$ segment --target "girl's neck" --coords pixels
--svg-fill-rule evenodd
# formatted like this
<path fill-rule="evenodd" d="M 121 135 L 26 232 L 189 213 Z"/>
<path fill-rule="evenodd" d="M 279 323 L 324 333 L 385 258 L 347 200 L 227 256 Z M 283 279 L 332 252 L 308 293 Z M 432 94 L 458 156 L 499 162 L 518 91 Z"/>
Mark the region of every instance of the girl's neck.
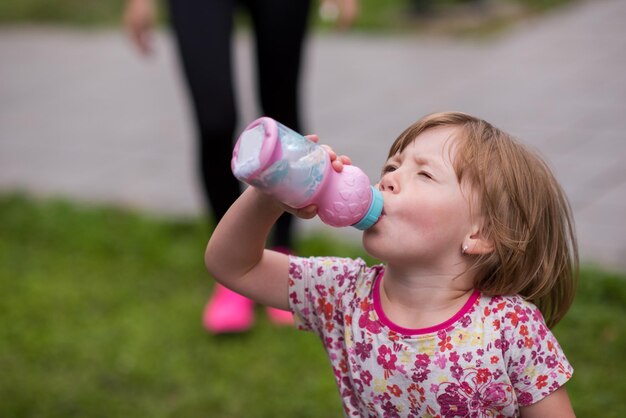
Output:
<path fill-rule="evenodd" d="M 380 287 L 380 299 L 382 308 L 386 316 L 394 323 L 404 328 L 417 329 L 431 327 L 446 321 L 459 311 L 467 301 L 473 292 L 472 278 L 466 274 L 441 274 L 431 271 L 411 271 L 395 269 L 387 265 Z"/>

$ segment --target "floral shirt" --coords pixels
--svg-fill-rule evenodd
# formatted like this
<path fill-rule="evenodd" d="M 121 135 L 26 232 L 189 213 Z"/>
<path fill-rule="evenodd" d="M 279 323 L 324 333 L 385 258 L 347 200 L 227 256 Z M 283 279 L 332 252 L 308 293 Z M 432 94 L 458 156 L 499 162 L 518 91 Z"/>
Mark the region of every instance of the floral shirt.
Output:
<path fill-rule="evenodd" d="M 354 417 L 504 417 L 520 416 L 520 406 L 533 404 L 556 390 L 571 377 L 573 370 L 538 309 L 518 296 L 487 297 L 476 291 L 460 311 L 444 323 L 425 329 L 406 329 L 392 323 L 382 311 L 379 295 L 380 280 L 384 271 L 383 265 L 368 267 L 362 259 L 316 258 L 289 257 L 290 304 L 299 329 L 315 331 L 320 337 L 330 359 L 343 404 L 345 416 Z"/>

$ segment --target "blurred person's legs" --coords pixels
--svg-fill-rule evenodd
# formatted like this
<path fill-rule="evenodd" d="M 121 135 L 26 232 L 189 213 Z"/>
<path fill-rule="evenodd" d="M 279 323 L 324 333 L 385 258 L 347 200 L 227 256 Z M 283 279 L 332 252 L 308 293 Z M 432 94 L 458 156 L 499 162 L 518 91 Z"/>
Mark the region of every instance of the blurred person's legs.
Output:
<path fill-rule="evenodd" d="M 237 5 L 235 0 L 169 0 L 170 19 L 176 36 L 180 58 L 193 105 L 197 130 L 199 165 L 207 203 L 212 209 L 217 223 L 240 194 L 240 184 L 231 173 L 230 162 L 237 120 L 237 114 L 233 83 L 232 52 L 233 19 Z M 296 130 L 300 130 L 298 89 L 302 45 L 306 30 L 310 0 L 242 0 L 252 16 L 257 44 L 258 69 L 257 80 L 262 107 L 266 115 L 273 117 Z M 217 284 L 215 292 L 207 304 L 203 318 L 205 329 L 214 332 L 238 332 L 250 328 L 254 323 L 253 302 Z M 288 253 L 292 251 L 292 215 L 283 215 L 274 228 L 273 244 L 277 250 Z M 291 322 L 291 313 L 269 309 L 270 318 L 279 323 Z"/>
<path fill-rule="evenodd" d="M 277 120 L 298 132 L 302 132 L 300 93 L 300 79 L 303 48 L 308 26 L 308 19 L 311 0 L 242 0 L 249 10 L 255 34 L 257 66 L 256 76 L 258 95 L 264 114 Z M 280 218 L 275 227 L 273 238 L 274 246 L 290 251 L 292 247 L 292 232 L 293 216 L 286 214 Z"/>
<path fill-rule="evenodd" d="M 308 19 L 311 0 L 243 0 L 250 12 L 256 41 L 257 77 L 258 94 L 264 114 L 277 120 L 298 132 L 302 132 L 300 93 L 300 76 L 304 42 L 308 27 Z M 273 245 L 276 250 L 289 254 L 293 252 L 293 216 L 286 212 L 276 223 L 273 233 Z M 288 323 L 292 321 L 291 313 L 269 307 L 268 315 L 276 323 Z"/>
<path fill-rule="evenodd" d="M 230 161 L 232 156 L 233 138 L 237 122 L 236 106 L 233 85 L 231 46 L 235 0 L 169 0 L 170 19 L 176 36 L 181 61 L 192 102 L 196 124 L 198 163 L 206 204 L 211 207 L 217 223 L 240 194 L 240 185 L 237 179 L 231 175 Z M 254 323 L 254 307 L 252 301 L 216 283 L 214 292 L 206 306 L 203 317 L 203 323 L 206 329 L 212 332 L 239 332 L 249 329 Z"/>

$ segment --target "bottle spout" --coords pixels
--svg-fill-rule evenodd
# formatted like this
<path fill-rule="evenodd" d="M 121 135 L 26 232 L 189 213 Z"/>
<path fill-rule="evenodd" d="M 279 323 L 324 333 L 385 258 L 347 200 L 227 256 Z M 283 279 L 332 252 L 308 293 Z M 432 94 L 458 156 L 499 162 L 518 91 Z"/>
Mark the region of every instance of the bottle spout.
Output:
<path fill-rule="evenodd" d="M 360 230 L 364 230 L 368 229 L 374 225 L 378 220 L 382 214 L 383 206 L 383 198 L 382 194 L 379 190 L 372 186 L 370 186 L 372 197 L 370 205 L 367 212 L 361 220 L 352 226 Z"/>

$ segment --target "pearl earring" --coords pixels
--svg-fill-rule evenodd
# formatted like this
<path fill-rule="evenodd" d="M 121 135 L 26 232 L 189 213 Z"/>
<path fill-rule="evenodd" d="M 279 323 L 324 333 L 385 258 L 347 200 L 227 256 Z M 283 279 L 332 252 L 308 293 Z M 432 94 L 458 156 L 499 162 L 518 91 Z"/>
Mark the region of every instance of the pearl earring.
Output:
<path fill-rule="evenodd" d="M 466 254 L 467 251 L 469 247 L 467 246 L 469 245 L 463 245 L 462 250 L 462 254 Z"/>

